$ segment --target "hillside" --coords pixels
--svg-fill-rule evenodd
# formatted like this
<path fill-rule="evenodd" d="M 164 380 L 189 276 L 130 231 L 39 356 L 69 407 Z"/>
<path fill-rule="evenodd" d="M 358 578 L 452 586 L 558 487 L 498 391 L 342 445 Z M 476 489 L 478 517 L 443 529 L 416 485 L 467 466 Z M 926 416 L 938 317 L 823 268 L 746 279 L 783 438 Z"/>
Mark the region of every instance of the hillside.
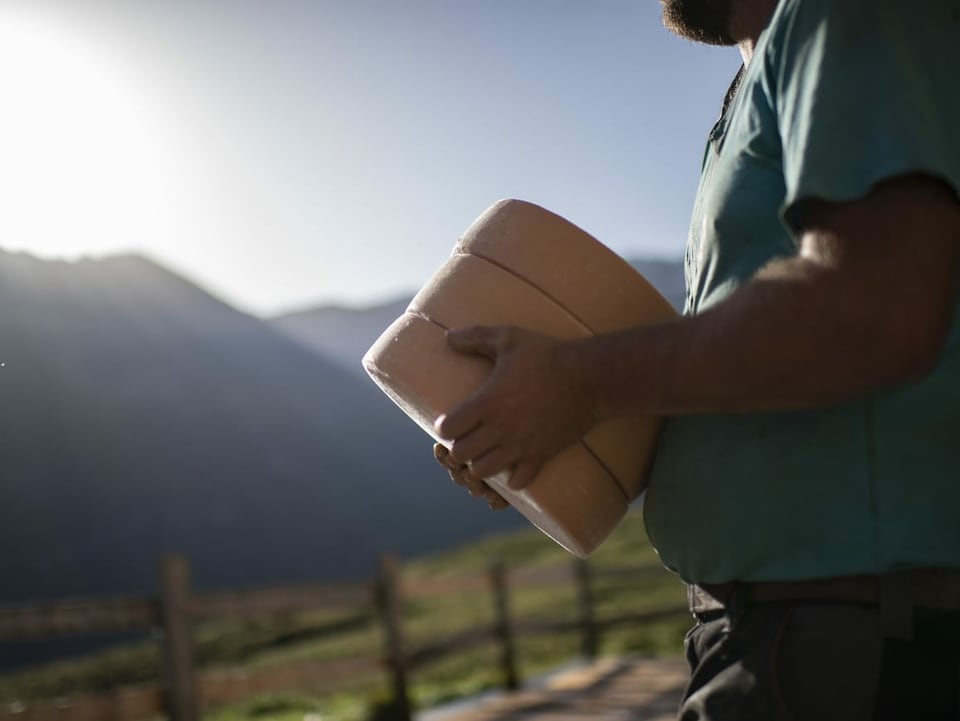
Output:
<path fill-rule="evenodd" d="M 374 387 L 324 360 L 260 320 L 237 311 L 151 261 L 135 256 L 66 263 L 0 251 L 0 509 L 0 602 L 109 594 L 134 594 L 156 588 L 157 558 L 176 549 L 192 557 L 199 586 L 240 587 L 282 580 L 352 577 L 369 572 L 377 552 L 389 548 L 405 555 L 437 549 L 523 521 L 517 514 L 492 514 L 468 500 L 433 463 L 429 440 Z M 15 662 L 20 650 L 0 649 L 0 664 Z"/>

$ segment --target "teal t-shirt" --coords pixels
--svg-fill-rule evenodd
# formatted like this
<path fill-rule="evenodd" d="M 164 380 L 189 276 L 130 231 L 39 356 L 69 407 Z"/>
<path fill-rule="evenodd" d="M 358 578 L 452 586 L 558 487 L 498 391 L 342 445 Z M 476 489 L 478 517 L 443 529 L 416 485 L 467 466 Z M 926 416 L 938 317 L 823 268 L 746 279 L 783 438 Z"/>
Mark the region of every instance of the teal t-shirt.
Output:
<path fill-rule="evenodd" d="M 644 507 L 648 533 L 664 562 L 689 582 L 785 580 L 880 572 L 909 567 L 960 566 L 960 308 L 933 374 L 917 383 L 891 389 L 842 406 L 807 412 L 677 417 L 666 423 Z M 769 260 L 797 253 L 794 210 L 800 199 L 852 200 L 866 195 L 877 182 L 907 173 L 924 173 L 940 178 L 960 194 L 960 0 L 781 0 L 736 91 L 709 138 L 687 249 L 687 313 L 696 313 L 724 300 Z"/>

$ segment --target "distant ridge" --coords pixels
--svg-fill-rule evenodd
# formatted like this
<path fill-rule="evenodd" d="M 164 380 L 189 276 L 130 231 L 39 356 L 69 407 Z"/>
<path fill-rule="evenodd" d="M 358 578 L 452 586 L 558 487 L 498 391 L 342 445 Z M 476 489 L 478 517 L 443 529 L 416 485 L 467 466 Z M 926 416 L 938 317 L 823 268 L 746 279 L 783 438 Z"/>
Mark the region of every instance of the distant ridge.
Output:
<path fill-rule="evenodd" d="M 351 308 L 336 306 L 323 306 L 285 314 L 270 319 L 271 325 L 357 376 L 367 378 L 360 364 L 361 357 L 385 328 L 405 310 L 413 294 L 399 299 L 363 308 Z"/>

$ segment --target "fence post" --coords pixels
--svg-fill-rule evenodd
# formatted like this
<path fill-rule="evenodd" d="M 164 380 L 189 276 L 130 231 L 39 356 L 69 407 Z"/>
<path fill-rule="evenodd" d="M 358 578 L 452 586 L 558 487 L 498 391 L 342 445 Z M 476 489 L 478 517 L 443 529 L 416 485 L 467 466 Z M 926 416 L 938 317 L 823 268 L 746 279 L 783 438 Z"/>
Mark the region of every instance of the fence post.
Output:
<path fill-rule="evenodd" d="M 513 626 L 509 611 L 509 597 L 504 563 L 499 559 L 491 564 L 489 575 L 494 602 L 495 620 L 495 633 L 499 639 L 501 651 L 500 662 L 505 688 L 509 690 L 515 690 L 519 688 L 519 679 L 516 666 L 516 658 Z"/>
<path fill-rule="evenodd" d="M 407 671 L 403 643 L 399 574 L 397 560 L 393 555 L 385 554 L 380 557 L 377 599 L 381 617 L 384 627 L 384 647 L 385 659 L 390 671 L 392 678 L 395 717 L 404 721 L 410 721 L 412 714 L 407 685 Z"/>
<path fill-rule="evenodd" d="M 593 599 L 590 567 L 587 559 L 577 558 L 574 562 L 574 576 L 577 592 L 578 618 L 581 634 L 581 654 L 588 659 L 596 659 L 598 650 L 598 634 L 593 611 Z"/>
<path fill-rule="evenodd" d="M 166 681 L 166 703 L 171 721 L 197 721 L 199 715 L 193 665 L 193 642 L 190 612 L 191 608 L 190 569 L 187 559 L 180 555 L 164 556 L 161 565 L 161 613 L 164 632 L 164 654 Z"/>

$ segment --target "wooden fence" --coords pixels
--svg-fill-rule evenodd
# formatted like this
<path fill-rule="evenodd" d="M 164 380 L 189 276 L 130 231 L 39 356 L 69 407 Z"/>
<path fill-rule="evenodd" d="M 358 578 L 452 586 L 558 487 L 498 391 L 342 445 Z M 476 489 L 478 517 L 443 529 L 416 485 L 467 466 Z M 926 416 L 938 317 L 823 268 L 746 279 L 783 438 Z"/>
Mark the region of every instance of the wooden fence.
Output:
<path fill-rule="evenodd" d="M 424 666 L 484 643 L 496 643 L 505 688 L 516 689 L 521 684 L 516 658 L 516 636 L 579 631 L 583 656 L 595 657 L 600 633 L 618 625 L 639 624 L 687 613 L 686 607 L 673 606 L 656 611 L 599 619 L 594 616 L 593 582 L 597 575 L 638 577 L 664 573 L 659 566 L 599 570 L 579 559 L 572 566 L 515 570 L 508 575 L 503 563 L 493 563 L 487 575 L 449 579 L 417 579 L 416 584 L 404 584 L 394 557 L 383 556 L 374 582 L 287 586 L 230 593 L 196 593 L 191 589 L 189 562 L 177 555 L 162 559 L 160 597 L 69 602 L 40 605 L 0 605 L 0 642 L 117 632 L 162 629 L 163 669 L 162 684 L 120 688 L 111 693 L 47 702 L 0 707 L 0 721 L 133 721 L 163 712 L 173 721 L 198 721 L 201 709 L 240 700 L 258 693 L 296 689 L 319 679 L 327 681 L 384 671 L 389 675 L 393 694 L 393 712 L 397 718 L 412 718 L 408 689 L 411 674 Z M 212 620 L 256 618 L 268 615 L 318 610 L 361 609 L 374 608 L 382 629 L 383 656 L 299 664 L 252 673 L 197 675 L 194 661 L 194 630 L 197 624 Z M 404 637 L 402 605 L 407 600 L 468 591 L 490 592 L 495 613 L 494 622 L 411 649 Z M 577 617 L 566 620 L 515 621 L 511 616 L 509 594 L 516 588 L 571 583 L 576 584 Z"/>

